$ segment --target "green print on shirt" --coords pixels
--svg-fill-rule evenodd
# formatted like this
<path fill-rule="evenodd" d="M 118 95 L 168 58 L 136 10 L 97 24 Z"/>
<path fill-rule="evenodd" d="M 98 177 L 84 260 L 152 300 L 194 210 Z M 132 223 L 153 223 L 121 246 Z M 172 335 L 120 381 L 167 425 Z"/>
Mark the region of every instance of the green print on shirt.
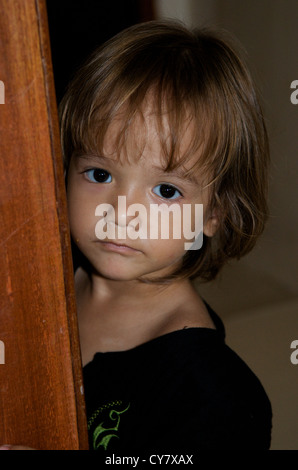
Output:
<path fill-rule="evenodd" d="M 93 434 L 93 449 L 96 450 L 102 447 L 106 450 L 111 439 L 113 437 L 119 438 L 118 434 L 120 422 L 120 416 L 128 410 L 130 406 L 130 403 L 126 408 L 122 409 L 110 409 L 107 419 L 103 421 L 94 429 Z M 119 405 L 123 405 L 122 401 L 117 401 L 106 405 L 98 409 L 97 411 L 89 421 L 88 428 L 90 428 L 93 421 L 94 421 L 95 417 L 102 413 L 105 409 L 113 407 Z M 110 424 L 110 428 L 103 425 Z"/>

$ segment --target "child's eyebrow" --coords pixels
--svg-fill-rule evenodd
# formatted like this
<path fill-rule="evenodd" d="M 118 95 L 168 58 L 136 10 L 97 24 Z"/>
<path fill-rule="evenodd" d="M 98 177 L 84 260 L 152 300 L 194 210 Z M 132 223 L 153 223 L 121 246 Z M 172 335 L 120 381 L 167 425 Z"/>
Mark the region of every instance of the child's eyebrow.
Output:
<path fill-rule="evenodd" d="M 192 173 L 186 174 L 186 170 L 178 168 L 174 170 L 171 170 L 167 171 L 163 168 L 158 166 L 153 165 L 153 168 L 158 171 L 162 174 L 166 174 L 170 176 L 173 176 L 180 179 L 184 182 L 187 182 L 198 186 L 199 182 L 195 175 L 191 174 Z"/>
<path fill-rule="evenodd" d="M 166 175 L 175 177 L 179 179 L 183 182 L 190 183 L 198 186 L 199 182 L 195 175 L 191 174 L 192 173 L 186 174 L 185 169 L 179 168 L 172 170 L 166 171 L 165 169 L 156 165 L 151 166 L 155 171 L 160 173 L 162 176 L 166 174 Z M 112 162 L 117 164 L 118 160 L 103 155 L 93 154 L 78 154 L 77 158 L 103 161 L 107 161 Z"/>
<path fill-rule="evenodd" d="M 112 161 L 114 160 L 110 158 L 102 155 L 94 154 L 89 154 L 79 153 L 75 155 L 77 157 L 75 158 L 90 160 L 103 160 Z M 116 161 L 115 159 L 114 161 Z"/>

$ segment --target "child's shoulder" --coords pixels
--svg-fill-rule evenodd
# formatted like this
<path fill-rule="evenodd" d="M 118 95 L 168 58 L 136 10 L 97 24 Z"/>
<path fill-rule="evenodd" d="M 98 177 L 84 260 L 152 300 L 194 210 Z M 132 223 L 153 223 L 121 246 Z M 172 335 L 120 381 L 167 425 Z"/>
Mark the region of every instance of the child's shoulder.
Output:
<path fill-rule="evenodd" d="M 186 284 L 185 289 L 181 291 L 180 301 L 177 307 L 171 312 L 170 319 L 171 319 L 167 327 L 168 331 L 172 331 L 189 328 L 201 328 L 216 329 L 216 326 L 214 322 L 214 317 L 212 309 L 204 302 L 194 287 L 190 283 Z"/>

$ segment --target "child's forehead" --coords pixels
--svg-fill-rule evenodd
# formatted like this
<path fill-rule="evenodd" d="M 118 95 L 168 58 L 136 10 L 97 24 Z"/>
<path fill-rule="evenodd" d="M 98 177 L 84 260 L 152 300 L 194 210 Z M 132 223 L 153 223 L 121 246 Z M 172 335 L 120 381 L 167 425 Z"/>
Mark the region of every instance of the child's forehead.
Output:
<path fill-rule="evenodd" d="M 171 111 L 169 110 L 159 113 L 151 102 L 147 102 L 146 105 L 136 111 L 133 117 L 128 120 L 126 110 L 121 110 L 112 120 L 108 127 L 104 137 L 102 150 L 103 154 L 111 158 L 116 159 L 138 160 L 143 157 L 148 157 L 155 166 L 156 161 L 160 161 L 163 166 L 167 167 L 172 154 L 172 164 L 176 167 L 183 167 L 188 171 L 197 162 L 200 156 L 201 149 L 197 147 L 196 151 L 191 151 L 191 148 L 196 130 L 196 124 L 191 114 L 186 115 L 180 124 L 178 129 L 173 129 Z"/>

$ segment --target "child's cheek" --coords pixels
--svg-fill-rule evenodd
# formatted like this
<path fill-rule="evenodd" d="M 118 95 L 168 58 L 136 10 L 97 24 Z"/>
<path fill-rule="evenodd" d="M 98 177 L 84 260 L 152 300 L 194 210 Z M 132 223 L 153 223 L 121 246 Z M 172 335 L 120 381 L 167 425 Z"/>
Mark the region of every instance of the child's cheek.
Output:
<path fill-rule="evenodd" d="M 164 240 L 159 240 L 158 242 L 158 246 L 157 251 L 159 254 L 159 259 L 161 259 L 168 260 L 170 263 L 178 261 L 184 256 L 185 252 L 184 247 L 184 243 L 183 239 L 168 239 Z"/>
<path fill-rule="evenodd" d="M 83 201 L 76 198 L 69 198 L 68 201 L 68 211 L 70 230 L 71 234 L 74 239 L 83 237 L 81 236 L 91 224 L 91 218 L 89 214 L 90 210 L 88 211 L 87 207 L 81 202 Z M 94 221 L 92 222 L 95 227 L 95 216 L 93 216 Z"/>

